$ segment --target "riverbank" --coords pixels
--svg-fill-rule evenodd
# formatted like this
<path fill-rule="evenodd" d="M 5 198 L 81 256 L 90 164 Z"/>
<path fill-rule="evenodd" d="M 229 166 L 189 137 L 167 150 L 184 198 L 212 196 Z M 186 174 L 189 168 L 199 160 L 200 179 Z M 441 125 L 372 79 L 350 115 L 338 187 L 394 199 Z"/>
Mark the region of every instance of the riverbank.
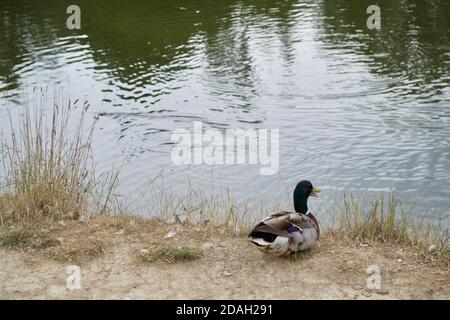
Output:
<path fill-rule="evenodd" d="M 369 207 L 350 196 L 336 209 L 335 224 L 322 229 L 320 244 L 316 249 L 288 258 L 270 258 L 252 246 L 246 237 L 250 227 L 270 211 L 262 207 L 236 203 L 229 194 L 206 194 L 188 185 L 185 194 L 174 193 L 156 180 L 148 207 L 150 219 L 134 216 L 114 192 L 119 174 L 115 172 L 101 178 L 95 174 L 91 145 L 95 121 L 90 118 L 88 101 L 65 99 L 63 93 L 50 110 L 42 98 L 35 108 L 25 107 L 19 115 L 11 116 L 11 136 L 2 141 L 1 155 L 6 177 L 0 181 L 0 299 L 119 299 L 172 298 L 225 299 L 229 298 L 344 299 L 392 298 L 450 299 L 448 227 L 411 220 L 401 202 L 393 195 L 372 199 Z M 316 213 L 319 221 L 325 220 L 325 213 Z M 43 97 L 47 94 L 41 89 L 36 91 Z"/>
<path fill-rule="evenodd" d="M 98 217 L 87 221 L 60 221 L 42 230 L 37 230 L 16 243 L 16 247 L 8 249 L 4 246 L 0 250 L 0 299 L 229 299 L 450 299 L 450 278 L 448 265 L 434 258 L 433 253 L 425 254 L 408 245 L 381 244 L 370 244 L 354 241 L 341 232 L 329 230 L 322 237 L 319 245 L 315 250 L 289 258 L 271 258 L 256 250 L 243 235 L 229 233 L 225 227 L 206 224 L 198 225 L 171 223 L 156 219 Z M 71 273 L 66 273 L 69 265 L 76 265 L 81 268 L 80 289 L 70 290 L 67 286 L 67 280 Z M 380 266 L 380 288 L 372 289 L 367 288 L 367 268 L 374 265 Z M 174 255 L 151 250 L 156 247 L 163 247 Z M 141 259 L 153 252 L 155 259 L 147 260 Z M 177 259 L 180 247 L 185 249 L 184 254 Z"/>

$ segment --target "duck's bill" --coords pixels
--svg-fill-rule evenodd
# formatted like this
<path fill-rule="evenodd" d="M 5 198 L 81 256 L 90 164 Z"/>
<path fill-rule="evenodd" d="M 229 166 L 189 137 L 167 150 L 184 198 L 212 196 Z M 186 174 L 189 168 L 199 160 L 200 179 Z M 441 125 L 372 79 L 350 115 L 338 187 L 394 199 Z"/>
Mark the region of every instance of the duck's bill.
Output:
<path fill-rule="evenodd" d="M 319 193 L 322 191 L 318 188 L 316 188 L 314 187 L 311 192 L 310 196 L 318 197 L 318 193 Z"/>

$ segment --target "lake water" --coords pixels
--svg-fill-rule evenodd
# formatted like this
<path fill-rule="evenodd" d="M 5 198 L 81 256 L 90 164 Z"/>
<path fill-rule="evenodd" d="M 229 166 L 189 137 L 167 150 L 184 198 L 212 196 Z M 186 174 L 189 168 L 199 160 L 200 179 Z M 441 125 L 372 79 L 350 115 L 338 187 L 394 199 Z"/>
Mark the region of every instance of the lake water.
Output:
<path fill-rule="evenodd" d="M 436 213 L 448 219 L 450 208 L 450 1 L 376 1 L 381 9 L 381 30 L 368 30 L 366 9 L 372 1 L 350 0 L 294 1 L 287 0 L 195 1 L 140 0 L 76 1 L 81 9 L 81 30 L 66 29 L 66 8 L 73 2 L 57 0 L 35 1 L 1 0 L 0 7 L 0 124 L 5 125 L 5 103 L 22 104 L 21 92 L 36 84 L 69 87 L 73 97 L 87 97 L 99 119 L 94 139 L 94 151 L 98 169 L 105 171 L 122 164 L 120 193 L 145 214 L 145 204 L 140 199 L 149 181 L 163 171 L 165 183 L 182 192 L 187 179 L 203 191 L 214 192 L 227 185 L 237 199 L 257 199 L 281 202 L 289 209 L 292 190 L 298 180 L 309 179 L 323 191 L 320 197 L 310 202 L 313 210 L 323 215 L 333 209 L 345 190 L 370 197 L 380 193 L 394 191 L 405 203 L 416 201 L 415 214 L 425 216 Z M 262 176 L 257 165 L 174 165 L 171 160 L 171 131 L 181 128 L 192 129 L 194 121 L 202 121 L 205 127 L 221 129 L 249 129 L 264 128 L 280 130 L 280 169 L 276 175 Z"/>

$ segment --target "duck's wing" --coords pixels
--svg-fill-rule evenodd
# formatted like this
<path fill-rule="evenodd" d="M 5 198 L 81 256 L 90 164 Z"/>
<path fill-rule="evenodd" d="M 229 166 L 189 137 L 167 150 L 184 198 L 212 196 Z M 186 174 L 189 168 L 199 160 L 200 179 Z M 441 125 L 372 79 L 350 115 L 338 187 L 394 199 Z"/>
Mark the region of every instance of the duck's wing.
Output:
<path fill-rule="evenodd" d="M 274 227 L 274 226 L 261 222 L 253 228 L 250 234 L 250 237 L 257 237 L 264 234 L 270 234 L 275 236 L 279 236 L 283 237 L 292 238 L 292 235 L 284 229 L 279 229 Z"/>
<path fill-rule="evenodd" d="M 302 229 L 305 229 L 316 228 L 315 223 L 315 221 L 314 221 L 309 217 L 307 215 L 301 214 L 302 215 L 297 215 L 296 220 L 297 221 L 293 222 L 294 224 Z"/>
<path fill-rule="evenodd" d="M 295 215 L 290 212 L 284 211 L 273 213 L 264 219 L 253 228 L 251 235 L 254 235 L 262 233 L 268 233 L 277 236 L 281 236 L 290 238 L 293 236 L 288 232 L 286 230 L 287 228 L 293 225 L 294 222 L 297 221 Z"/>
<path fill-rule="evenodd" d="M 274 213 L 270 215 L 266 218 L 259 224 L 257 226 L 261 224 L 268 225 L 276 229 L 281 230 L 286 230 L 289 226 L 294 226 L 298 227 L 302 229 L 315 228 L 314 221 L 307 216 L 307 215 L 290 212 L 284 211 Z"/>
<path fill-rule="evenodd" d="M 292 212 L 283 211 L 276 213 L 272 214 L 262 221 L 261 223 L 267 224 L 279 229 L 283 230 L 293 225 L 297 226 L 301 228 L 308 228 L 313 227 L 311 220 L 307 216 L 303 214 L 294 213 Z"/>
<path fill-rule="evenodd" d="M 272 234 L 276 236 L 292 237 L 292 235 L 286 230 L 290 227 L 294 226 L 302 229 L 315 228 L 313 221 L 305 215 L 286 211 L 279 212 L 273 213 L 264 219 L 253 228 L 250 235 L 257 233 L 268 233 Z"/>
<path fill-rule="evenodd" d="M 267 239 L 272 241 L 278 236 L 290 238 L 293 236 L 286 231 L 287 226 L 288 227 L 292 225 L 286 221 L 286 217 L 291 213 L 284 211 L 280 212 L 277 212 L 270 215 L 264 219 L 253 228 L 249 235 L 249 237 L 255 238 L 266 237 Z"/>
<path fill-rule="evenodd" d="M 291 212 L 285 211 L 281 211 L 279 212 L 271 213 L 270 215 L 264 218 L 261 222 L 264 222 L 269 220 L 272 219 L 283 217 L 285 217 L 293 213 Z"/>

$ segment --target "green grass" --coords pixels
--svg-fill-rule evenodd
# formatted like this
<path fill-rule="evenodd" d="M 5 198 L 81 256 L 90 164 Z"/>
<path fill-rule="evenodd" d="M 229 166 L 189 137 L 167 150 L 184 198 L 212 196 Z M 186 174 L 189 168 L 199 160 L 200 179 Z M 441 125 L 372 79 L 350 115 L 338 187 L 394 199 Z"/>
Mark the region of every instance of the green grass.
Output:
<path fill-rule="evenodd" d="M 29 244 L 30 240 L 33 236 L 33 232 L 29 230 L 25 229 L 18 229 L 20 230 L 15 230 L 5 231 L 0 234 L 0 246 L 4 247 L 8 249 L 15 249 L 22 248 Z"/>
<path fill-rule="evenodd" d="M 157 261 L 171 263 L 180 262 L 184 262 L 199 259 L 201 256 L 201 251 L 197 248 L 187 246 L 177 247 L 172 245 L 164 244 L 159 244 L 151 248 L 142 250 L 138 255 L 138 260 L 144 263 L 148 263 L 157 262 Z"/>

